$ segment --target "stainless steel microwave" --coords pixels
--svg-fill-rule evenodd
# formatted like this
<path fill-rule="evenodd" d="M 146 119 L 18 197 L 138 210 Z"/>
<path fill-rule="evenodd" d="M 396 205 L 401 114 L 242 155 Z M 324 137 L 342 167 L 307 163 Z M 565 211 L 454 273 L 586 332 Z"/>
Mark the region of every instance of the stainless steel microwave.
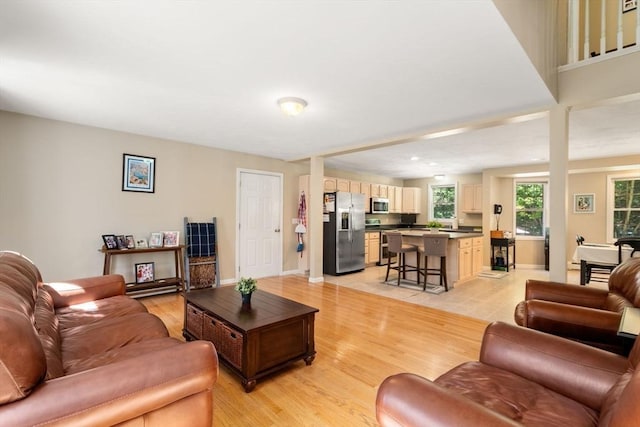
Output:
<path fill-rule="evenodd" d="M 389 200 L 385 198 L 371 198 L 371 213 L 374 214 L 388 214 L 389 212 Z"/>

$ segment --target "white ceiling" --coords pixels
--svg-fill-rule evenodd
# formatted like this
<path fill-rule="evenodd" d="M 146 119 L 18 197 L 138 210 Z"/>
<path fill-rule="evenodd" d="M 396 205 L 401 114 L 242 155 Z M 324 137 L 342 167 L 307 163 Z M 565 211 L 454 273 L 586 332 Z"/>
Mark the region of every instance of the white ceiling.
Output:
<path fill-rule="evenodd" d="M 0 10 L 0 109 L 42 117 L 289 160 L 342 152 L 351 148 L 395 140 L 490 117 L 541 109 L 553 104 L 552 97 L 491 0 L 369 1 L 147 1 L 68 1 L 2 0 Z M 325 166 L 404 178 L 429 176 L 435 173 L 476 172 L 488 167 L 533 163 L 548 158 L 546 117 L 536 120 L 328 158 Z M 571 158 L 602 157 L 604 142 L 609 156 L 639 153 L 626 135 L 638 136 L 640 103 L 630 103 L 573 113 L 571 120 Z M 303 97 L 310 105 L 299 117 L 285 117 L 277 108 L 276 99 L 286 96 Z"/>

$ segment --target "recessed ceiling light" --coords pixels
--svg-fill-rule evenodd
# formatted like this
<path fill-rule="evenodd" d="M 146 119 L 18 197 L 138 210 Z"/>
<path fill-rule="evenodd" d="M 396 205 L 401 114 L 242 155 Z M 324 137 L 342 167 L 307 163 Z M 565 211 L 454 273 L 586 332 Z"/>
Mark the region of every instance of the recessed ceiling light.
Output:
<path fill-rule="evenodd" d="M 280 98 L 277 102 L 281 110 L 286 114 L 290 116 L 295 116 L 303 112 L 308 104 L 305 100 L 300 98 L 294 97 L 286 97 Z"/>
<path fill-rule="evenodd" d="M 443 180 L 445 176 L 442 174 L 436 174 L 435 176 L 434 174 L 434 179 L 439 180 Z"/>
<path fill-rule="evenodd" d="M 429 166 L 436 166 L 439 164 L 435 162 L 431 162 L 430 161 Z"/>
<path fill-rule="evenodd" d="M 419 160 L 419 157 L 417 156 L 412 156 L 410 159 L 410 160 L 415 161 Z"/>

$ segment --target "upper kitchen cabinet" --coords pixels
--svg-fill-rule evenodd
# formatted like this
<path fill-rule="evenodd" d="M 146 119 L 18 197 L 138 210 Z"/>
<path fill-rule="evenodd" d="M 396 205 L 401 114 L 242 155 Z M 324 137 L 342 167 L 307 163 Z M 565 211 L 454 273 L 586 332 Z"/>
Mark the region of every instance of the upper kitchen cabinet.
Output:
<path fill-rule="evenodd" d="M 482 214 L 482 196 L 483 188 L 482 184 L 462 184 L 462 212 L 469 214 Z"/>
<path fill-rule="evenodd" d="M 380 189 L 381 185 L 379 184 L 371 183 L 370 186 L 370 191 L 371 189 L 370 196 L 371 197 L 381 197 L 380 193 Z"/>
<path fill-rule="evenodd" d="M 349 181 L 349 191 L 352 193 L 362 193 L 361 189 L 362 185 L 362 183 L 358 181 Z"/>
<path fill-rule="evenodd" d="M 389 190 L 389 186 L 387 185 L 380 185 L 379 197 L 384 198 L 389 198 L 388 192 Z"/>
<path fill-rule="evenodd" d="M 336 182 L 337 191 L 342 192 L 351 192 L 350 188 L 351 184 L 351 182 L 350 181 L 345 179 L 338 178 L 337 177 Z"/>
<path fill-rule="evenodd" d="M 403 213 L 402 206 L 402 187 L 392 186 L 388 186 L 389 211 L 389 213 Z"/>
<path fill-rule="evenodd" d="M 402 213 L 411 213 L 420 214 L 421 199 L 421 195 L 420 188 L 410 187 L 402 187 Z"/>
<path fill-rule="evenodd" d="M 324 192 L 336 192 L 337 190 L 337 180 L 338 179 L 334 178 L 325 177 L 324 180 Z"/>
<path fill-rule="evenodd" d="M 362 195 L 363 193 L 365 197 L 365 213 L 369 213 L 371 212 L 370 208 L 371 188 L 371 184 L 369 183 L 361 183 L 360 187 L 360 191 Z"/>

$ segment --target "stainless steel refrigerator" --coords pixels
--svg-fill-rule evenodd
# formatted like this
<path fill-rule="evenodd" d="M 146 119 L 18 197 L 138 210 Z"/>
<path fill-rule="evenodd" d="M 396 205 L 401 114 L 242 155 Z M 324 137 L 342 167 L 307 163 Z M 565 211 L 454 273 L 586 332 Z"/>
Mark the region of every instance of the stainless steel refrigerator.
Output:
<path fill-rule="evenodd" d="M 365 245 L 364 241 L 365 231 L 365 195 L 357 193 L 336 192 L 324 194 L 324 233 L 323 268 L 325 274 L 337 275 L 362 270 L 365 266 Z"/>

